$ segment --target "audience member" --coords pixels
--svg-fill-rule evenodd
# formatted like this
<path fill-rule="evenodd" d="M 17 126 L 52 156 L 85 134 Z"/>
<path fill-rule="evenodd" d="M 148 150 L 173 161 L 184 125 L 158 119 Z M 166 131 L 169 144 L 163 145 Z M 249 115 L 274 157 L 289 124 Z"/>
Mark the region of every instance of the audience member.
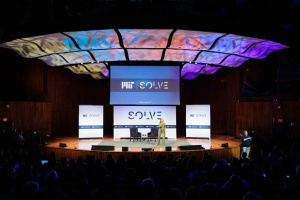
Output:
<path fill-rule="evenodd" d="M 136 154 L 126 159 L 123 154 L 115 160 L 112 153 L 102 163 L 100 159 L 88 154 L 84 157 L 78 156 L 76 160 L 63 157 L 57 160 L 56 155 L 53 151 L 48 158 L 43 158 L 36 145 L 26 145 L 26 138 L 24 138 L 24 145 L 18 145 L 7 148 L 0 147 L 0 198 L 5 199 L 107 199 L 134 200 L 149 200 L 172 199 L 182 200 L 197 199 L 220 200 L 242 199 L 247 200 L 253 199 L 257 200 L 264 199 L 300 199 L 299 189 L 300 185 L 300 149 L 292 143 L 290 148 L 279 146 L 262 149 L 261 153 L 253 153 L 250 160 L 244 152 L 242 158 L 233 158 L 229 163 L 226 159 L 215 160 L 206 152 L 202 158 L 182 153 L 179 158 L 172 153 L 164 155 L 160 154 L 153 160 L 147 154 L 142 162 Z M 41 164 L 41 158 L 49 160 L 47 164 Z"/>
<path fill-rule="evenodd" d="M 155 196 L 155 185 L 154 181 L 150 178 L 148 178 L 144 179 L 141 183 L 141 199 L 144 200 L 153 200 Z"/>
<path fill-rule="evenodd" d="M 24 199 L 39 199 L 37 198 L 39 191 L 39 184 L 36 182 L 30 181 L 26 183 L 25 183 L 22 188 L 21 193 L 21 197 Z"/>

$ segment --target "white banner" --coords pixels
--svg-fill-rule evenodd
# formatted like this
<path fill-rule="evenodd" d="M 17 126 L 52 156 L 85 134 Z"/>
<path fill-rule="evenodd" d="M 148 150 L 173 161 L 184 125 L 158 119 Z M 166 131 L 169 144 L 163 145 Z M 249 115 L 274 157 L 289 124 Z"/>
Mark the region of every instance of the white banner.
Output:
<path fill-rule="evenodd" d="M 101 105 L 79 105 L 79 139 L 82 138 L 103 138 L 103 106 Z"/>
<path fill-rule="evenodd" d="M 150 131 L 152 127 L 158 127 L 160 118 L 163 118 L 166 124 L 166 137 L 171 138 L 176 138 L 176 106 L 114 106 L 114 139 L 121 138 L 130 138 L 130 128 L 138 128 L 138 131 L 142 133 L 142 134 L 146 134 Z"/>
<path fill-rule="evenodd" d="M 210 139 L 211 133 L 210 124 L 211 126 L 210 113 L 210 105 L 186 105 L 186 137 L 205 138 L 206 138 Z"/>

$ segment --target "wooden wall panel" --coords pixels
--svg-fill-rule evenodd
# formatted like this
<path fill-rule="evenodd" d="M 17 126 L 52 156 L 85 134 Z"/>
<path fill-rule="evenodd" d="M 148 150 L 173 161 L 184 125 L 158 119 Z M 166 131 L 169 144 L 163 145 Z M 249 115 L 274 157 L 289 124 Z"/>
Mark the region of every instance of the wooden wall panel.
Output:
<path fill-rule="evenodd" d="M 78 118 L 79 106 L 80 104 L 99 105 L 107 105 L 109 96 L 109 87 L 106 80 L 96 80 L 91 77 L 87 75 L 79 75 L 75 74 L 69 70 L 64 68 L 48 68 L 47 77 L 48 81 L 47 90 L 48 91 L 45 100 L 52 103 L 52 128 L 53 134 L 58 136 L 73 135 L 78 135 Z M 112 133 L 112 128 L 109 132 Z M 107 116 L 111 116 L 109 113 Z"/>
<path fill-rule="evenodd" d="M 291 139 L 296 138 L 300 138 L 300 101 L 286 101 L 279 104 L 281 105 L 281 109 L 277 109 L 278 114 L 277 116 L 277 120 L 279 117 L 283 117 L 284 123 L 287 123 L 289 127 L 289 136 Z"/>
<path fill-rule="evenodd" d="M 236 135 L 238 138 L 240 134 L 242 134 L 243 129 L 255 130 L 260 137 L 265 140 L 268 138 L 274 138 L 274 123 L 278 122 L 279 118 L 283 117 L 284 123 L 286 123 L 288 127 L 288 138 L 300 138 L 300 101 L 285 101 L 281 103 L 277 102 L 244 102 L 236 103 Z M 282 107 L 278 108 L 279 104 Z M 293 126 L 290 124 L 293 123 Z"/>
<path fill-rule="evenodd" d="M 254 130 L 264 138 L 266 138 L 270 136 L 273 125 L 273 119 L 275 115 L 275 109 L 274 111 L 275 103 L 273 102 L 238 102 L 240 103 L 236 103 L 236 136 L 240 138 L 240 134 L 242 134 L 244 129 L 250 130 Z"/>
<path fill-rule="evenodd" d="M 42 135 L 51 133 L 51 103 L 43 102 L 15 102 L 17 101 L 3 102 L 3 100 L 0 104 L 0 112 L 7 116 L 8 120 L 13 121 L 16 129 L 24 131 L 24 135 L 31 134 L 34 130 L 38 132 Z M 5 107 L 7 103 L 10 107 Z"/>
<path fill-rule="evenodd" d="M 149 156 L 151 161 L 156 160 L 158 155 L 165 156 L 167 159 L 170 153 L 174 154 L 174 159 L 180 158 L 181 154 L 185 154 L 188 157 L 195 156 L 199 162 L 201 161 L 205 153 L 211 156 L 215 160 L 225 159 L 230 162 L 233 157 L 240 157 L 240 147 L 225 148 L 221 149 L 198 150 L 180 151 L 162 152 L 152 151 L 146 152 L 142 151 L 138 152 L 131 152 L 109 151 L 104 151 L 82 150 L 78 150 L 59 148 L 46 147 L 42 147 L 41 151 L 44 158 L 48 158 L 53 151 L 56 156 L 57 160 L 59 160 L 63 157 L 70 159 L 76 159 L 80 156 L 85 158 L 87 154 L 94 155 L 96 159 L 100 159 L 103 162 L 107 158 L 108 154 L 112 154 L 116 160 L 122 155 L 126 158 L 124 159 L 132 158 L 134 154 L 137 159 L 144 160 L 147 155 Z"/>

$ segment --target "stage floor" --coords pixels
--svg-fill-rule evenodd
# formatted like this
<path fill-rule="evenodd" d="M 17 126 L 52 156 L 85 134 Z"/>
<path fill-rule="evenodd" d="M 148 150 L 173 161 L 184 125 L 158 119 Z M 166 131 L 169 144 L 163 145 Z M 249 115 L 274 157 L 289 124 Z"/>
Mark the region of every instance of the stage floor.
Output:
<path fill-rule="evenodd" d="M 115 151 L 122 151 L 122 146 L 128 147 L 128 151 L 142 151 L 142 148 L 151 148 L 155 151 L 165 151 L 165 147 L 166 146 L 171 146 L 173 151 L 179 151 L 178 146 L 191 145 L 201 145 L 206 149 L 221 149 L 224 147 L 220 146 L 224 143 L 228 143 L 228 147 L 236 147 L 240 146 L 241 140 L 237 139 L 233 136 L 221 135 L 216 134 L 212 134 L 210 140 L 206 139 L 188 139 L 184 138 L 170 139 L 166 139 L 165 145 L 164 147 L 163 145 L 156 146 L 156 142 L 153 139 L 149 141 L 147 140 L 137 141 L 131 142 L 127 139 L 122 139 L 114 140 L 113 138 L 95 139 L 78 139 L 78 137 L 67 137 L 55 138 L 49 139 L 47 147 L 51 147 L 58 148 L 60 143 L 63 143 L 67 145 L 65 148 L 66 149 L 91 150 L 92 145 L 111 145 L 115 146 Z"/>

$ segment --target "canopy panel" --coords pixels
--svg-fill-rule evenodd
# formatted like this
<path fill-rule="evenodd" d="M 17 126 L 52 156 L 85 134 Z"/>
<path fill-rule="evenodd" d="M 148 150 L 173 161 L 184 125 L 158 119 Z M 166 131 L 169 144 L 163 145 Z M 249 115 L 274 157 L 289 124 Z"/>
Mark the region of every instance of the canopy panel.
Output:
<path fill-rule="evenodd" d="M 108 62 L 123 61 L 161 61 L 184 62 L 180 76 L 185 79 L 192 79 L 196 77 L 200 74 L 212 74 L 224 67 L 239 67 L 246 61 L 250 59 L 263 59 L 273 52 L 290 47 L 282 44 L 267 40 L 226 33 L 205 32 L 201 31 L 169 29 L 105 29 L 103 30 L 94 30 L 56 33 L 13 40 L 0 45 L 0 47 L 12 49 L 25 58 L 36 58 L 42 60 L 48 65 L 54 67 L 63 66 L 78 74 L 88 74 L 97 79 L 108 78 L 110 73 L 107 68 Z"/>

